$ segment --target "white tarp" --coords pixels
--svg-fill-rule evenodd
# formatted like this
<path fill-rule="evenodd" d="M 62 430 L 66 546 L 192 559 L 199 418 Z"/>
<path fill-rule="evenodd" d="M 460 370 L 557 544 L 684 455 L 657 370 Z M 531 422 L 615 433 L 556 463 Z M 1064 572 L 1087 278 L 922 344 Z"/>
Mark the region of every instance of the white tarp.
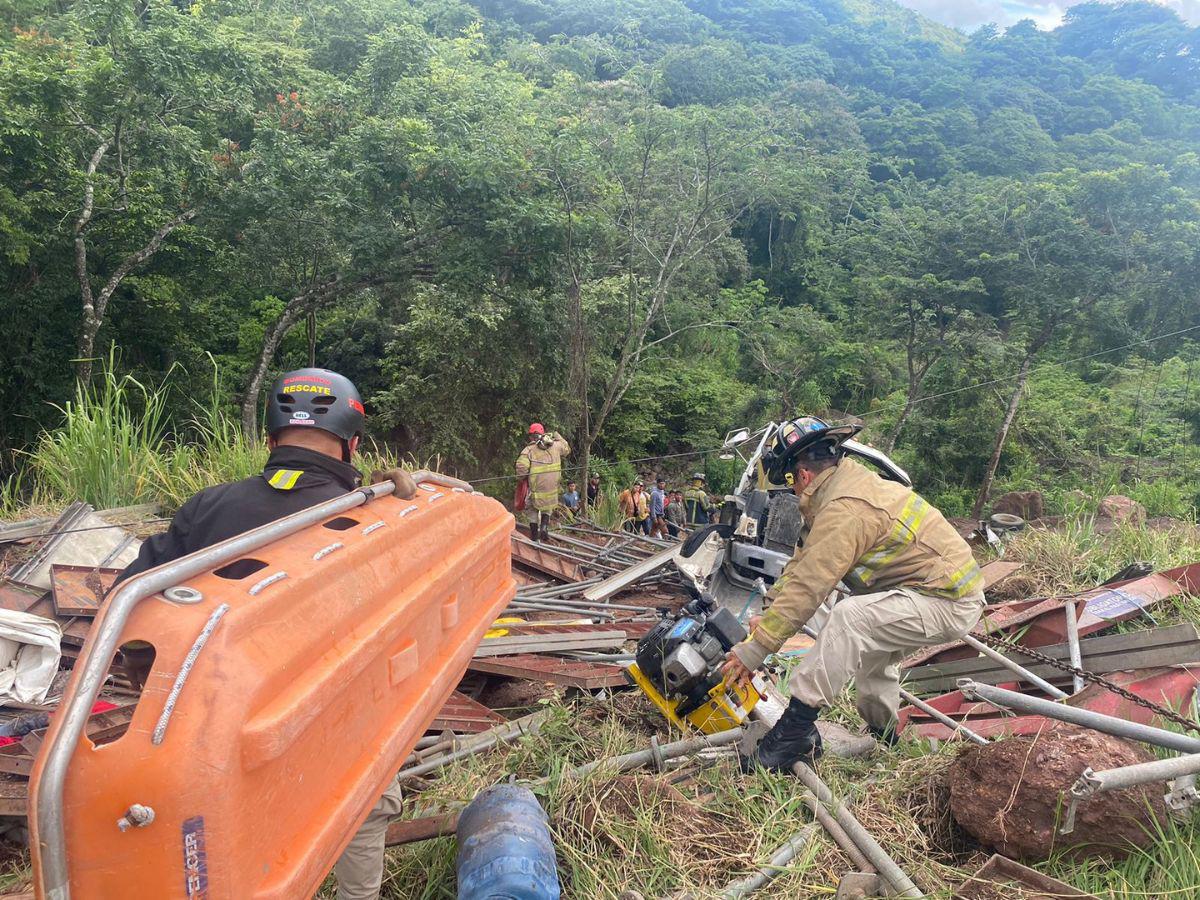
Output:
<path fill-rule="evenodd" d="M 61 629 L 56 621 L 27 613 L 0 609 L 0 701 L 13 700 L 24 703 L 42 703 L 57 673 L 61 656 Z"/>

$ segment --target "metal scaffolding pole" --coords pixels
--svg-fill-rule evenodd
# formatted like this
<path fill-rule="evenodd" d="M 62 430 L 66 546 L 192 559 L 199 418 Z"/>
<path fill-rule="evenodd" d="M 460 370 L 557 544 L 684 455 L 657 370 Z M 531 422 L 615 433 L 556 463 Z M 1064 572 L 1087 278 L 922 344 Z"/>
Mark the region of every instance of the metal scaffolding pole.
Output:
<path fill-rule="evenodd" d="M 960 679 L 956 685 L 968 699 L 982 700 L 995 706 L 1032 714 L 1045 716 L 1109 734 L 1163 747 L 1185 753 L 1200 753 L 1200 739 L 1081 708 L 1067 705 L 976 682 L 970 679 Z"/>

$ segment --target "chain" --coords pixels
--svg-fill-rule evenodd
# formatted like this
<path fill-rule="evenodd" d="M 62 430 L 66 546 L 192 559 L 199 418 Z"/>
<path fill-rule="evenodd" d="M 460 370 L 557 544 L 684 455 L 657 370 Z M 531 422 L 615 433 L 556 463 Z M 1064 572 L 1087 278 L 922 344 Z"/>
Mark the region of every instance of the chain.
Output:
<path fill-rule="evenodd" d="M 1057 669 L 1097 685 L 1125 699 L 1138 706 L 1142 707 L 1191 731 L 1200 732 L 1200 724 L 1166 707 L 1154 703 L 1099 675 L 1050 657 L 1034 649 L 991 634 L 978 635 L 978 638 L 996 649 L 1014 651 Z"/>

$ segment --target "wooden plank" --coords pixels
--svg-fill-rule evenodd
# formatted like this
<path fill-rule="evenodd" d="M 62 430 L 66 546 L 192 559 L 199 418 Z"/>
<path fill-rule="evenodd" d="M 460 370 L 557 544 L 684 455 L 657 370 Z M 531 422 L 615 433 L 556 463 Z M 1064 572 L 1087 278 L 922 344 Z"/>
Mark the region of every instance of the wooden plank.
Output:
<path fill-rule="evenodd" d="M 589 690 L 630 684 L 621 667 L 608 664 L 566 659 L 548 655 L 525 654 L 473 660 L 468 664 L 468 670 L 541 682 L 547 682 Z"/>
<path fill-rule="evenodd" d="M 28 753 L 21 742 L 0 746 L 0 771 L 10 774 L 28 778 L 32 770 L 34 759 Z"/>
<path fill-rule="evenodd" d="M 13 777 L 0 778 L 0 815 L 24 817 L 27 813 L 28 793 L 28 780 Z"/>
<path fill-rule="evenodd" d="M 1098 674 L 1200 662 L 1200 632 L 1193 623 L 1083 639 L 1080 644 L 1084 669 Z M 998 684 L 1014 680 L 1013 672 L 982 656 L 917 666 L 904 672 L 905 688 L 916 693 L 941 693 L 955 690 L 958 678 L 969 678 L 987 684 Z M 1038 663 L 1016 652 L 1006 654 L 1033 673 L 1052 682 L 1069 681 L 1070 676 L 1044 663 Z M 1064 662 L 1070 661 L 1068 645 L 1063 643 L 1037 648 L 1038 652 Z"/>
<path fill-rule="evenodd" d="M 57 614 L 61 616 L 82 616 L 93 617 L 97 614 L 104 599 L 122 570 L 118 569 L 60 564 L 52 564 L 50 572 L 52 600 Z"/>
<path fill-rule="evenodd" d="M 38 536 L 51 529 L 57 517 L 43 517 L 14 522 L 8 522 L 0 523 L 0 543 L 16 541 Z"/>
<path fill-rule="evenodd" d="M 385 838 L 385 846 L 396 846 L 438 837 L 453 835 L 457 827 L 459 811 L 444 814 L 409 820 L 394 820 L 389 824 Z"/>
<path fill-rule="evenodd" d="M 981 567 L 981 574 L 983 578 L 983 589 L 986 591 L 1001 581 L 1007 578 L 1023 567 L 1025 563 L 1005 560 L 995 560 Z"/>

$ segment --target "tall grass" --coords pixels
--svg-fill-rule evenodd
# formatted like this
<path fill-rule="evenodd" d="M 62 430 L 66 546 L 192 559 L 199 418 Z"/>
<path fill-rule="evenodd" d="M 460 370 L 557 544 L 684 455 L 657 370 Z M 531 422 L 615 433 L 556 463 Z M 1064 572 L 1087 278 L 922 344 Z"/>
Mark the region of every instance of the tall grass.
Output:
<path fill-rule="evenodd" d="M 1086 513 L 1069 517 L 1053 529 L 1031 528 L 1017 536 L 1006 548 L 1005 558 L 1024 562 L 1023 576 L 1032 581 L 1033 593 L 1044 595 L 1090 588 L 1104 581 L 1132 562 L 1140 560 L 1151 563 L 1159 570 L 1200 561 L 1200 528 L 1182 522 L 1168 528 L 1152 528 L 1123 524 L 1108 530 L 1098 528 L 1095 517 Z"/>
<path fill-rule="evenodd" d="M 239 422 L 228 408 L 215 364 L 209 395 L 192 403 L 191 415 L 176 424 L 170 419 L 171 376 L 159 386 L 148 386 L 129 375 L 117 375 L 110 364 L 93 385 L 79 388 L 75 398 L 57 409 L 62 417 L 56 426 L 44 430 L 16 474 L 0 486 L 0 515 L 17 516 L 32 502 L 53 506 L 83 500 L 100 509 L 156 502 L 171 510 L 205 487 L 258 474 L 268 456 L 263 441 L 242 434 Z M 365 473 L 398 465 L 396 458 L 378 445 L 365 445 L 355 461 Z"/>
<path fill-rule="evenodd" d="M 167 392 L 151 390 L 129 375 L 118 376 L 109 368 L 102 374 L 98 384 L 78 387 L 75 399 L 57 408 L 63 417 L 59 428 L 43 431 L 30 456 L 32 480 L 50 496 L 67 501 L 83 500 L 98 508 L 132 505 L 158 499 L 159 466 L 166 449 Z"/>

